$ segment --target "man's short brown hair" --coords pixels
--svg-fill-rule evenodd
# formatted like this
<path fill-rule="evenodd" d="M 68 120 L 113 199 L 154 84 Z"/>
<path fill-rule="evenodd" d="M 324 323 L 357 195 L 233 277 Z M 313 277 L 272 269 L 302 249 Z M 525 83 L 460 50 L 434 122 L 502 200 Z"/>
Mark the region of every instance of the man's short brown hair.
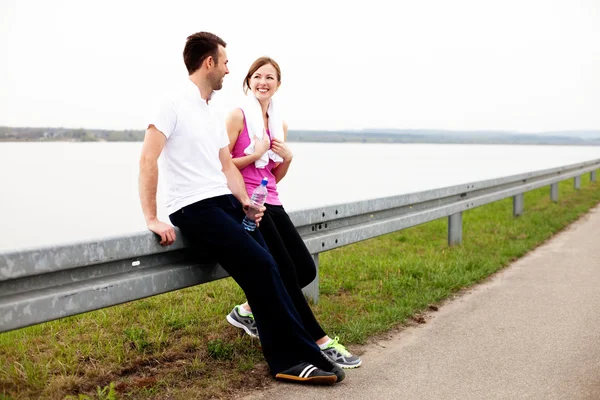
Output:
<path fill-rule="evenodd" d="M 200 68 L 203 62 L 207 57 L 212 56 L 216 63 L 218 64 L 218 46 L 220 45 L 226 48 L 226 42 L 219 37 L 209 32 L 198 32 L 188 36 L 183 53 L 184 62 L 190 75 Z"/>

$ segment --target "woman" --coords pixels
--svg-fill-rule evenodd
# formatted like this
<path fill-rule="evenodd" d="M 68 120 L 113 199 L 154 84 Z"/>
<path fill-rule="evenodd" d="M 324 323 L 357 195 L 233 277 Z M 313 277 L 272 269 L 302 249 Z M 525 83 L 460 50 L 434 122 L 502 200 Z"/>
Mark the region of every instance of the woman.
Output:
<path fill-rule="evenodd" d="M 355 368 L 361 365 L 360 358 L 351 354 L 339 343 L 338 338 L 331 339 L 323 330 L 315 318 L 301 289 L 313 281 L 316 276 L 316 268 L 312 257 L 279 200 L 276 184 L 285 177 L 293 158 L 292 152 L 285 143 L 287 135 L 287 124 L 281 119 L 272 98 L 281 85 L 281 73 L 279 65 L 271 58 L 261 57 L 252 64 L 244 80 L 243 87 L 247 96 L 244 104 L 230 113 L 227 118 L 227 129 L 230 142 L 230 149 L 234 163 L 242 173 L 249 196 L 260 183 L 263 177 L 268 177 L 268 194 L 265 206 L 266 210 L 258 228 L 278 265 L 282 279 L 307 330 L 325 354 L 342 368 Z M 254 337 L 258 334 L 250 306 L 247 302 L 236 306 L 227 317 L 228 322 Z"/>

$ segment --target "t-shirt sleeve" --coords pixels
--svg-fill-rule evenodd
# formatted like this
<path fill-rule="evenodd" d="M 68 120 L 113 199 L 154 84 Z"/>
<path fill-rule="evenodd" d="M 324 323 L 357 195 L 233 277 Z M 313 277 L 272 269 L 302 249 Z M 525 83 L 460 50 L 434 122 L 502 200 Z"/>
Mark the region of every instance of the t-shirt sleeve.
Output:
<path fill-rule="evenodd" d="M 229 136 L 228 136 L 225 123 L 221 124 L 219 143 L 219 148 L 221 148 L 228 147 L 230 143 Z"/>
<path fill-rule="evenodd" d="M 168 138 L 169 138 L 175 129 L 177 121 L 177 115 L 173 103 L 169 101 L 164 101 L 157 104 L 157 105 L 152 113 L 148 122 L 148 126 L 152 124 Z"/>

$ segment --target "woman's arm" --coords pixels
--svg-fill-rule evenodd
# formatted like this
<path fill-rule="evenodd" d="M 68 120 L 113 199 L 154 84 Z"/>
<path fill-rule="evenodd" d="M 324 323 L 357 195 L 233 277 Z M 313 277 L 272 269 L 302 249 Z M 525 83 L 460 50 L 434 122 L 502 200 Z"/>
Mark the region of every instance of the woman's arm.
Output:
<path fill-rule="evenodd" d="M 236 142 L 244 126 L 244 116 L 241 109 L 234 109 L 228 116 L 226 120 L 226 127 L 230 142 L 229 147 L 230 153 L 232 152 Z M 268 135 L 263 135 L 263 140 L 259 140 L 256 136 L 254 137 L 255 143 L 255 151 L 253 154 L 235 158 L 233 160 L 234 165 L 240 170 L 259 159 L 268 149 L 270 145 Z"/>
<path fill-rule="evenodd" d="M 293 154 L 285 142 L 287 135 L 288 127 L 286 122 L 283 122 L 284 138 L 284 142 L 281 141 L 274 138 L 273 141 L 272 150 L 283 158 L 283 162 L 276 166 L 272 171 L 272 172 L 276 179 L 276 184 L 286 175 L 293 158 Z"/>

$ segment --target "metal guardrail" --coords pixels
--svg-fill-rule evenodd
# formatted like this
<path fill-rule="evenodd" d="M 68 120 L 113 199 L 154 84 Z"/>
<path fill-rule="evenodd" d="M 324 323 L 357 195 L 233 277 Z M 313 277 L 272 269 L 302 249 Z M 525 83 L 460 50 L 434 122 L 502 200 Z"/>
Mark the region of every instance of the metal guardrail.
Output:
<path fill-rule="evenodd" d="M 160 246 L 155 235 L 147 231 L 83 242 L 0 253 L 0 333 L 43 322 L 111 306 L 223 278 L 229 276 L 218 264 L 209 261 L 202 263 L 192 256 L 181 233 L 177 230 L 178 238 L 173 245 L 166 247 Z M 574 177 L 574 187 L 579 188 L 581 175 L 589 172 L 592 181 L 596 181 L 596 170 L 600 169 L 600 159 L 561 167 L 396 196 L 322 207 L 291 212 L 290 216 L 318 265 L 318 253 L 442 218 L 448 217 L 448 241 L 451 246 L 462 241 L 462 212 L 502 199 L 513 197 L 514 215 L 518 217 L 523 211 L 523 193 L 540 187 L 550 186 L 551 199 L 558 202 L 558 182 Z M 305 293 L 316 301 L 318 297 L 318 277 L 305 289 Z"/>

